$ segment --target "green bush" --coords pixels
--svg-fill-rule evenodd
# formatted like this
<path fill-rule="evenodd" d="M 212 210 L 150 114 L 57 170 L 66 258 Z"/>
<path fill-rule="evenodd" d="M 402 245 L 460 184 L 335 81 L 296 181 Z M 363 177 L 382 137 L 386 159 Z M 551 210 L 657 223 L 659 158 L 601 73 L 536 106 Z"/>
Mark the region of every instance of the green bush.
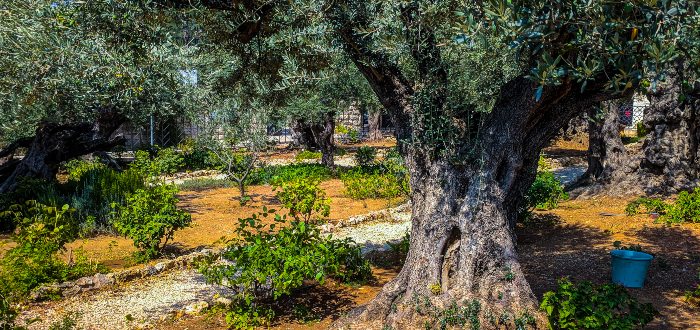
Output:
<path fill-rule="evenodd" d="M 700 223 L 700 188 L 697 188 L 691 192 L 684 191 L 678 194 L 677 199 L 672 203 L 668 203 L 656 198 L 651 198 L 641 197 L 629 203 L 626 208 L 627 215 L 634 215 L 640 213 L 643 206 L 647 213 L 657 213 L 660 215 L 659 220 L 671 223 L 680 223 L 685 222 Z"/>
<path fill-rule="evenodd" d="M 637 302 L 623 287 L 612 284 L 605 284 L 597 286 L 589 282 L 573 283 L 566 278 L 559 281 L 557 290 L 545 293 L 540 307 L 547 315 L 551 329 L 638 329 L 652 321 L 657 314 L 651 304 L 642 304 Z"/>
<path fill-rule="evenodd" d="M 318 160 L 322 158 L 322 153 L 320 152 L 316 152 L 308 150 L 303 150 L 296 155 L 295 158 L 296 161 L 313 160 Z"/>
<path fill-rule="evenodd" d="M 227 285 L 238 289 L 239 297 L 249 305 L 257 301 L 256 298 L 271 296 L 275 300 L 282 296 L 291 294 L 293 290 L 300 287 L 305 281 L 312 280 L 322 283 L 328 277 L 335 277 L 347 282 L 368 280 L 372 276 L 369 264 L 362 256 L 359 248 L 349 239 L 339 240 L 324 236 L 315 225 L 294 219 L 290 221 L 287 216 L 276 215 L 274 210 L 263 209 L 263 211 L 244 219 L 239 219 L 239 224 L 236 229 L 237 240 L 231 242 L 222 255 L 226 263 L 217 263 L 215 259 L 210 259 L 201 266 L 200 270 L 210 282 Z M 270 216 L 274 216 L 274 223 L 265 220 Z"/>
<path fill-rule="evenodd" d="M 169 147 L 170 148 L 157 149 L 154 155 L 144 150 L 140 150 L 136 151 L 134 159 L 130 166 L 130 168 L 134 169 L 146 176 L 159 176 L 165 174 L 171 174 L 175 173 L 184 167 L 184 157 L 173 148 Z"/>
<path fill-rule="evenodd" d="M 362 146 L 357 149 L 355 156 L 355 160 L 358 166 L 369 166 L 374 164 L 376 157 L 377 152 L 375 148 L 367 146 Z"/>
<path fill-rule="evenodd" d="M 79 182 L 84 175 L 89 172 L 96 170 L 106 169 L 108 167 L 104 164 L 96 161 L 87 161 L 79 159 L 74 159 L 69 161 L 63 166 L 67 173 L 69 181 Z"/>
<path fill-rule="evenodd" d="M 328 167 L 318 164 L 289 164 L 291 165 L 268 166 L 254 169 L 248 177 L 247 180 L 247 184 L 253 185 L 260 184 L 266 184 L 288 182 L 300 179 L 311 179 L 321 181 L 329 179 L 333 177 L 333 173 Z"/>
<path fill-rule="evenodd" d="M 345 194 L 349 197 L 355 199 L 380 198 L 394 198 L 407 195 L 409 191 L 408 182 L 406 177 L 397 176 L 395 173 L 391 173 L 389 169 L 380 165 L 381 166 L 362 167 L 354 168 L 341 173 L 340 177 L 345 187 Z"/>
<path fill-rule="evenodd" d="M 141 172 L 131 169 L 120 172 L 107 168 L 94 168 L 81 175 L 80 180 L 75 186 L 74 192 L 70 198 L 70 203 L 77 211 L 77 216 L 83 220 L 84 231 L 90 231 L 98 228 L 107 228 L 110 226 L 112 205 L 123 205 L 128 197 L 136 191 L 142 189 L 146 186 L 146 180 Z M 94 219 L 92 223 L 87 219 Z"/>
<path fill-rule="evenodd" d="M 319 181 L 308 178 L 306 179 L 300 179 L 292 181 L 275 183 L 273 190 L 277 191 L 276 196 L 279 199 L 283 206 L 287 208 L 292 216 L 303 221 L 318 220 L 325 218 L 330 214 L 330 209 L 331 201 L 327 198 L 324 190 L 319 187 Z"/>
<path fill-rule="evenodd" d="M 189 139 L 179 145 L 178 148 L 181 151 L 183 159 L 183 167 L 190 170 L 210 170 L 219 169 L 223 166 L 220 161 L 214 153 L 208 149 L 206 145 L 195 140 Z"/>
<path fill-rule="evenodd" d="M 352 143 L 358 143 L 360 140 L 360 132 L 356 130 L 351 128 L 349 129 L 348 130 L 347 137 L 349 142 Z"/>
<path fill-rule="evenodd" d="M 522 218 L 529 218 L 533 210 L 550 210 L 557 207 L 560 201 L 565 200 L 569 198 L 568 193 L 565 192 L 562 184 L 556 178 L 543 157 L 540 157 L 538 164 L 538 169 L 535 180 L 529 189 L 525 196 L 524 204 L 520 212 Z"/>
<path fill-rule="evenodd" d="M 122 206 L 114 204 L 116 216 L 113 222 L 115 229 L 121 234 L 133 240 L 135 245 L 139 250 L 137 257 L 141 260 L 148 260 L 158 255 L 160 251 L 173 237 L 175 232 L 190 225 L 191 221 L 191 215 L 178 209 L 176 195 L 177 187 L 173 185 L 155 185 L 144 189 L 140 189 L 127 198 L 126 203 Z"/>
<path fill-rule="evenodd" d="M 638 138 L 642 138 L 646 136 L 649 132 L 645 127 L 643 123 L 644 122 L 638 122 L 636 125 L 636 134 Z"/>
<path fill-rule="evenodd" d="M 73 279 L 105 269 L 101 265 L 88 261 L 84 255 L 80 256 L 74 264 L 69 266 L 59 259 L 58 252 L 64 250 L 65 244 L 77 238 L 79 234 L 79 224 L 73 215 L 74 210 L 65 205 L 59 208 L 41 204 L 35 201 L 28 201 L 23 205 L 15 205 L 8 211 L 15 219 L 17 229 L 13 238 L 17 246 L 7 251 L 0 262 L 0 277 L 3 283 L 0 293 L 9 300 L 21 300 L 33 289 L 42 284 Z"/>

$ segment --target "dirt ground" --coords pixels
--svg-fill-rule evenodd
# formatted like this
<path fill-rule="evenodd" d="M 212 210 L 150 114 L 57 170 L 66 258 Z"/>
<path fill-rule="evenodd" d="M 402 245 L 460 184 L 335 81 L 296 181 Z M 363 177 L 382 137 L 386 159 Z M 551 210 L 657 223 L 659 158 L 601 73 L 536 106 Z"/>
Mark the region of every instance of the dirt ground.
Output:
<path fill-rule="evenodd" d="M 280 206 L 271 186 L 250 186 L 247 193 L 253 198 L 246 206 L 241 206 L 238 199 L 239 193 L 237 188 L 225 188 L 200 191 L 182 191 L 178 196 L 181 205 L 192 214 L 192 226 L 176 232 L 173 242 L 166 247 L 165 256 L 179 255 L 197 249 L 222 246 L 227 238 L 231 238 L 239 218 L 246 217 L 261 210 L 262 206 L 279 210 Z M 136 251 L 130 239 L 105 235 L 76 241 L 67 245 L 68 252 L 82 249 L 87 256 L 94 260 L 101 262 L 111 269 L 118 269 L 130 266 L 129 259 L 130 255 Z M 343 194 L 344 186 L 341 180 L 333 179 L 321 183 L 321 188 L 325 190 L 331 201 L 331 211 L 328 220 L 332 222 L 342 219 L 394 206 L 401 202 L 382 199 L 352 200 Z"/>
<path fill-rule="evenodd" d="M 620 241 L 625 245 L 639 244 L 645 250 L 654 254 L 655 258 L 651 265 L 645 286 L 641 289 L 630 289 L 631 294 L 644 302 L 651 302 L 661 314 L 647 329 L 700 329 L 700 308 L 694 307 L 684 301 L 683 292 L 692 288 L 699 282 L 698 275 L 700 264 L 700 224 L 669 225 L 655 223 L 653 219 L 645 215 L 630 217 L 624 215 L 624 209 L 628 201 L 614 198 L 593 199 L 563 202 L 557 210 L 539 213 L 531 223 L 518 226 L 517 230 L 520 259 L 527 278 L 537 297 L 541 298 L 544 292 L 555 289 L 558 279 L 567 276 L 576 281 L 587 280 L 603 284 L 610 280 L 610 252 L 613 248 L 613 242 Z M 304 289 L 304 294 L 281 304 L 288 306 L 279 310 L 273 329 L 323 329 L 335 319 L 353 307 L 367 302 L 376 295 L 382 285 L 398 273 L 396 269 L 374 269 L 379 274 L 377 283 L 355 288 L 335 284 Z M 219 314 L 199 317 L 187 317 L 176 322 L 163 325 L 162 329 L 225 329 L 225 322 Z M 293 317 L 293 310 L 303 303 L 319 318 L 312 321 L 299 321 Z"/>

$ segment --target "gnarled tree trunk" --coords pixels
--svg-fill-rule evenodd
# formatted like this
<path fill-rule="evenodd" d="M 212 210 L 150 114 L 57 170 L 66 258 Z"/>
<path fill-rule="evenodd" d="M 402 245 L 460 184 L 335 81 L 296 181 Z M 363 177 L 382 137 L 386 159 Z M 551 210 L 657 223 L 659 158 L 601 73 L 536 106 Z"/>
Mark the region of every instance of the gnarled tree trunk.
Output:
<path fill-rule="evenodd" d="M 77 157 L 99 151 L 108 150 L 124 141 L 120 138 L 111 138 L 112 134 L 125 122 L 125 118 L 119 114 L 108 111 L 102 111 L 94 123 L 60 124 L 45 122 L 41 123 L 37 129 L 36 133 L 28 147 L 28 151 L 21 161 L 15 162 L 2 171 L 7 174 L 0 178 L 0 193 L 8 193 L 14 190 L 19 180 L 24 177 L 54 180 L 60 163 Z"/>
<path fill-rule="evenodd" d="M 624 99 L 607 102 L 603 102 L 600 106 L 592 107 L 588 112 L 589 122 L 588 168 L 581 180 L 586 183 L 596 183 L 603 184 L 618 181 L 631 171 L 626 169 L 630 164 L 631 160 L 622 141 L 620 133 L 619 106 L 625 102 L 632 101 L 629 99 Z M 598 117 L 598 109 L 602 110 L 602 118 Z"/>
<path fill-rule="evenodd" d="M 649 132 L 643 147 L 643 156 L 640 166 L 640 170 L 652 178 L 646 181 L 645 190 L 647 194 L 672 194 L 684 190 L 688 190 L 698 186 L 700 171 L 700 151 L 698 147 L 700 140 L 700 85 L 688 90 L 682 90 L 683 74 L 683 64 L 679 63 L 678 68 L 668 76 L 667 83 L 649 95 L 650 105 L 645 111 L 644 118 L 644 126 Z"/>
<path fill-rule="evenodd" d="M 323 114 L 322 120 L 318 122 L 311 122 L 302 119 L 294 121 L 294 126 L 293 128 L 297 135 L 298 142 L 310 150 L 320 151 L 322 154 L 321 163 L 328 167 L 334 167 L 335 141 L 334 143 L 335 121 L 335 112 L 328 112 Z"/>

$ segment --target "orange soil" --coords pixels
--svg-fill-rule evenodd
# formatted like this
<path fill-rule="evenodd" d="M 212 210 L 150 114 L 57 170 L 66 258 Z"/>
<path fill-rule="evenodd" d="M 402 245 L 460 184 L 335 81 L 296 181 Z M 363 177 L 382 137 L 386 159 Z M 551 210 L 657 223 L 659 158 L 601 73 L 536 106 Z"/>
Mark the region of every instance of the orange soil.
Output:
<path fill-rule="evenodd" d="M 240 217 L 247 217 L 256 212 L 260 211 L 262 206 L 267 206 L 279 210 L 280 206 L 270 186 L 250 186 L 247 192 L 253 199 L 245 206 L 241 206 L 238 199 L 239 195 L 237 188 L 225 188 L 200 191 L 184 191 L 179 194 L 180 203 L 183 208 L 192 214 L 192 226 L 175 233 L 174 239 L 166 249 L 165 255 L 181 254 L 198 248 L 223 246 L 224 238 L 231 238 Z M 111 268 L 116 269 L 128 266 L 129 256 L 136 251 L 131 240 L 121 237 L 109 236 L 105 235 L 73 242 L 67 245 L 68 251 L 82 248 L 88 257 L 100 262 Z M 331 200 L 331 212 L 328 220 L 332 222 L 350 217 L 386 208 L 394 205 L 398 202 L 379 199 L 355 200 L 345 197 L 343 193 L 344 187 L 342 181 L 333 179 L 321 183 L 321 187 Z"/>

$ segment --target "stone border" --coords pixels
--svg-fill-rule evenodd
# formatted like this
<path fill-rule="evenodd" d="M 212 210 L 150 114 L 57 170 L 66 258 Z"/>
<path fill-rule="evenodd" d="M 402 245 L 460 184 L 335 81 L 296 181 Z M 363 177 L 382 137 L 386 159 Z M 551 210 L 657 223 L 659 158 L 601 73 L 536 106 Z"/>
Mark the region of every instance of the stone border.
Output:
<path fill-rule="evenodd" d="M 322 233 L 331 233 L 339 228 L 355 226 L 362 224 L 374 222 L 389 222 L 394 223 L 399 222 L 403 222 L 411 219 L 401 219 L 403 213 L 403 218 L 408 211 L 410 214 L 410 203 L 408 202 L 399 206 L 392 208 L 375 211 L 360 215 L 351 217 L 345 220 L 340 220 L 335 224 L 329 223 L 321 225 L 320 228 Z"/>
<path fill-rule="evenodd" d="M 74 296 L 83 293 L 108 288 L 126 283 L 137 279 L 141 279 L 160 274 L 168 270 L 175 269 L 185 269 L 190 267 L 208 257 L 216 257 L 221 254 L 221 250 L 214 251 L 214 250 L 205 249 L 198 252 L 195 252 L 172 259 L 165 260 L 154 265 L 148 265 L 144 267 L 136 269 L 129 269 L 112 273 L 104 274 L 99 273 L 92 276 L 84 277 L 78 279 L 74 281 L 68 281 L 56 284 L 44 285 L 32 290 L 29 296 L 29 300 L 35 302 L 53 299 L 57 297 L 66 298 Z"/>

